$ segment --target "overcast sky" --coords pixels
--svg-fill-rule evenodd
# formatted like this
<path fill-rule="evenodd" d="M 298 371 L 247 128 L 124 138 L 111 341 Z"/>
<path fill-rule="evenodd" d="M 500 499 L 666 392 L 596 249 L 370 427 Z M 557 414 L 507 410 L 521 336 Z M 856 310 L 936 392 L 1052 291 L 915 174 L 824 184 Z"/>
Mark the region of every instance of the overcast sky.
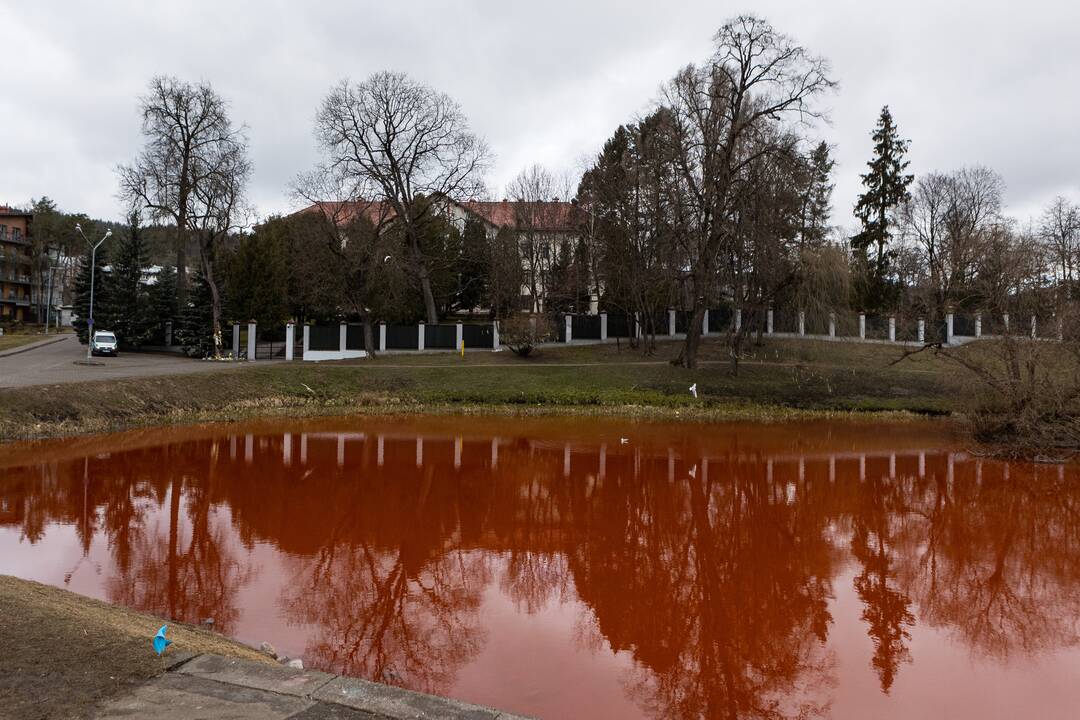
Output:
<path fill-rule="evenodd" d="M 295 0 L 158 2 L 1 0 L 3 91 L 0 95 L 0 203 L 21 204 L 46 194 L 64 209 L 106 218 L 121 217 L 114 167 L 133 158 L 141 145 L 136 100 L 155 73 L 211 82 L 229 102 L 234 120 L 248 124 L 255 171 L 249 194 L 261 215 L 293 209 L 287 190 L 290 180 L 318 159 L 311 129 L 317 106 L 332 84 L 344 77 L 360 80 L 381 69 L 401 70 L 455 97 L 497 157 L 487 182 L 493 197 L 525 166 L 537 161 L 555 170 L 574 170 L 597 151 L 616 126 L 648 110 L 662 83 L 682 65 L 708 57 L 713 33 L 729 17 L 752 10 L 830 61 L 840 90 L 823 100 L 832 122 L 815 133 L 836 148 L 834 223 L 848 226 L 863 167 L 871 152 L 870 132 L 882 105 L 889 104 L 903 136 L 911 140 L 911 169 L 915 174 L 981 163 L 996 169 L 1006 181 L 1009 211 L 1025 220 L 1057 193 L 1080 199 L 1080 3 L 1048 0 L 963 2 L 944 0 L 880 3 L 867 0 L 658 2 L 637 0 L 562 2 L 299 2 Z"/>

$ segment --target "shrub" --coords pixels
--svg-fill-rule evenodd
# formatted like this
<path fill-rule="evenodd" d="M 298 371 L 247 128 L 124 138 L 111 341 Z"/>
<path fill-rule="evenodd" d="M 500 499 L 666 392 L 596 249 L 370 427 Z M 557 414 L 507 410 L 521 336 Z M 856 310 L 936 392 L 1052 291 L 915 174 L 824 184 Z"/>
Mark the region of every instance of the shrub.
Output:
<path fill-rule="evenodd" d="M 500 340 L 512 350 L 519 357 L 528 357 L 540 343 L 546 342 L 557 336 L 557 331 L 553 322 L 549 317 L 541 315 L 533 315 L 515 314 L 500 322 Z"/>

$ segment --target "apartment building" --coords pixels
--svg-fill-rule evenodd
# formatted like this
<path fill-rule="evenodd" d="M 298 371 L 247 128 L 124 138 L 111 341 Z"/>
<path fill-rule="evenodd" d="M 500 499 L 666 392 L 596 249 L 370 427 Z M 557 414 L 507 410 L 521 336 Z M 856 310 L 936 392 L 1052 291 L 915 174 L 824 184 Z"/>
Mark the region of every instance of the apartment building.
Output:
<path fill-rule="evenodd" d="M 0 206 L 0 324 L 28 320 L 30 315 L 31 299 L 31 237 L 33 214 L 1 205 Z"/>

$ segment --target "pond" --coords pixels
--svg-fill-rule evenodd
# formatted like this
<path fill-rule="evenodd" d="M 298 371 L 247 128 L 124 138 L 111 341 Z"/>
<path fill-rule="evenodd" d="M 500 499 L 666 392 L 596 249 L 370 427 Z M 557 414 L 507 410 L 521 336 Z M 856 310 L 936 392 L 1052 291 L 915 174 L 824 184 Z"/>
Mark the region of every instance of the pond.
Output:
<path fill-rule="evenodd" d="M 723 425 L 570 418 L 366 417 L 166 429 L 0 447 L 0 571 L 195 624 L 212 617 L 216 630 L 253 645 L 265 641 L 310 666 L 549 718 L 913 718 L 1073 718 L 1080 703 L 1080 474 L 1075 466 L 1008 464 L 973 457 L 939 424 L 800 423 Z"/>

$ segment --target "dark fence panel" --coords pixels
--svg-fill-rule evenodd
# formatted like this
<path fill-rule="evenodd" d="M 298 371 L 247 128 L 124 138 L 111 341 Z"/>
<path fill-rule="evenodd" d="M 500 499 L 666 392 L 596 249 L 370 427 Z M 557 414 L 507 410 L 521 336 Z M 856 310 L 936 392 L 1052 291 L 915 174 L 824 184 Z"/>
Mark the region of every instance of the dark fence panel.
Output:
<path fill-rule="evenodd" d="M 636 333 L 636 324 L 632 316 L 621 313 L 608 315 L 607 328 L 607 334 L 609 338 L 626 338 L 633 337 Z"/>
<path fill-rule="evenodd" d="M 456 325 L 438 324 L 427 324 L 425 327 L 425 349 L 456 349 L 457 345 L 457 330 Z"/>
<path fill-rule="evenodd" d="M 732 328 L 734 319 L 734 310 L 727 306 L 723 306 L 709 310 L 708 321 L 708 331 L 711 333 L 726 333 Z"/>
<path fill-rule="evenodd" d="M 676 333 L 684 334 L 688 332 L 693 316 L 693 311 L 676 311 L 676 321 L 675 323 Z"/>
<path fill-rule="evenodd" d="M 600 339 L 601 335 L 601 319 L 599 315 L 574 315 L 572 318 L 572 335 L 573 339 Z"/>
<path fill-rule="evenodd" d="M 400 326 L 398 325 L 386 325 L 386 349 L 418 349 L 418 331 L 417 326 L 413 325 Z"/>
<path fill-rule="evenodd" d="M 744 309 L 742 315 L 742 325 L 751 334 L 765 333 L 767 330 L 767 311 L 764 309 Z"/>
<path fill-rule="evenodd" d="M 774 332 L 781 333 L 798 333 L 798 316 L 796 311 L 777 309 L 774 312 Z"/>
<path fill-rule="evenodd" d="M 954 314 L 953 332 L 955 336 L 973 337 L 975 334 L 975 320 L 973 315 L 965 314 Z"/>
<path fill-rule="evenodd" d="M 558 314 L 550 316 L 550 324 L 555 327 L 556 333 L 557 341 L 563 344 L 566 340 L 566 328 L 565 315 L 561 314 Z"/>
<path fill-rule="evenodd" d="M 494 338 L 494 331 L 492 325 L 477 325 L 465 324 L 463 327 L 463 341 L 466 348 L 493 348 Z"/>
<path fill-rule="evenodd" d="M 888 340 L 888 317 L 880 315 L 866 315 L 866 339 Z"/>
<path fill-rule="evenodd" d="M 362 324 L 350 324 L 347 326 L 346 341 L 346 350 L 366 350 L 365 344 L 364 327 Z"/>
<path fill-rule="evenodd" d="M 340 325 L 320 326 L 314 325 L 309 328 L 309 349 L 313 351 L 336 351 L 340 349 Z"/>

